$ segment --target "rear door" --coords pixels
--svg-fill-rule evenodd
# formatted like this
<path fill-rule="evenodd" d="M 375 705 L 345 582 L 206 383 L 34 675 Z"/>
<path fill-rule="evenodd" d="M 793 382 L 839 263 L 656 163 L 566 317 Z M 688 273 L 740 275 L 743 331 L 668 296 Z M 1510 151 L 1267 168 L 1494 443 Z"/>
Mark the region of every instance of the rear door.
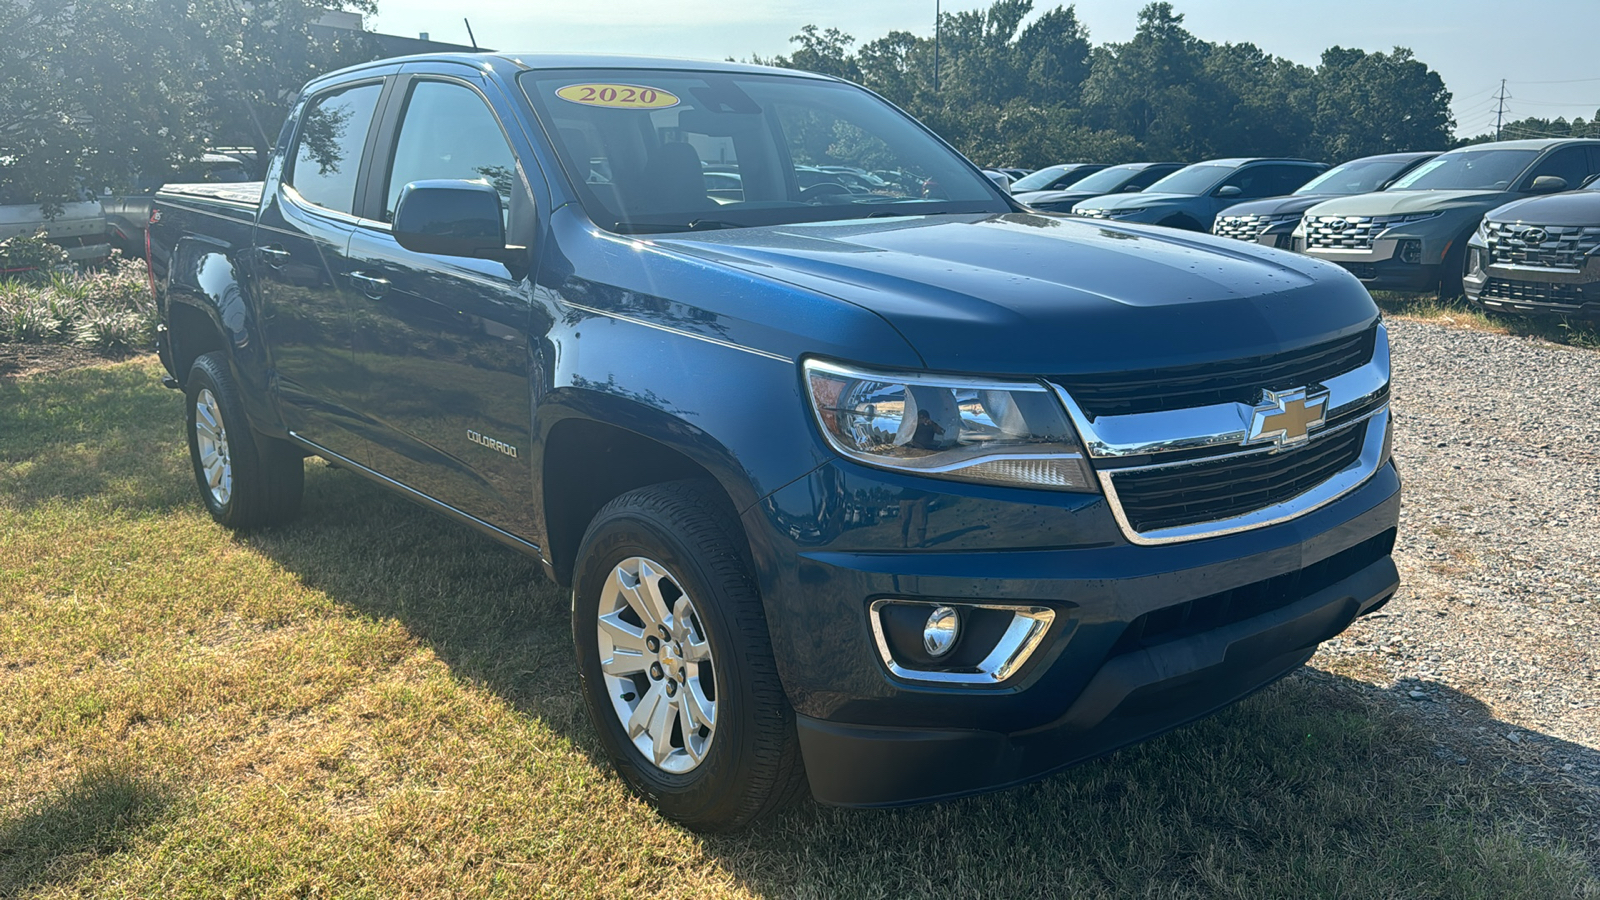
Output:
<path fill-rule="evenodd" d="M 455 179 L 487 182 L 500 192 L 509 244 L 532 245 L 533 199 L 503 122 L 513 121 L 504 98 L 489 81 L 475 76 L 407 75 L 396 86 L 394 109 L 372 179 L 373 199 L 350 247 L 355 285 L 355 355 L 367 388 L 360 407 L 375 425 L 369 450 L 373 469 L 447 505 L 520 534 L 531 534 L 532 472 L 529 464 L 532 420 L 528 330 L 531 311 L 531 275 L 494 261 L 419 254 L 400 247 L 390 231 L 395 205 L 405 184 L 418 180 Z"/>
<path fill-rule="evenodd" d="M 345 255 L 354 226 L 362 163 L 384 91 L 384 79 L 340 85 L 308 98 L 302 106 L 276 191 L 264 199 L 255 237 L 255 266 L 262 296 L 263 329 L 272 357 L 272 376 L 284 421 L 292 433 L 345 457 L 362 463 L 363 425 L 355 409 L 362 386 L 355 363 Z"/>

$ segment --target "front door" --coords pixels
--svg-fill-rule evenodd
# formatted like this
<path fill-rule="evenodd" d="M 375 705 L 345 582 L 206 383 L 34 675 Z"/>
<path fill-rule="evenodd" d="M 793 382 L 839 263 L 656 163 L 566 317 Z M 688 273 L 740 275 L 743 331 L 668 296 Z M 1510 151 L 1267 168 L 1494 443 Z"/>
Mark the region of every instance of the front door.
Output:
<path fill-rule="evenodd" d="M 436 179 L 477 180 L 496 186 L 501 195 L 511 243 L 530 243 L 519 231 L 529 216 L 532 200 L 515 155 L 484 93 L 488 88 L 482 81 L 419 77 L 409 82 L 388 163 L 384 203 L 370 207 L 383 221 L 366 221 L 356 230 L 349 251 L 357 296 L 354 302 L 356 360 L 367 388 L 360 407 L 374 425 L 370 465 L 381 473 L 461 511 L 525 536 L 532 534 L 531 407 L 528 330 L 532 279 L 497 262 L 420 254 L 400 248 L 387 229 L 402 187 L 413 181 Z"/>

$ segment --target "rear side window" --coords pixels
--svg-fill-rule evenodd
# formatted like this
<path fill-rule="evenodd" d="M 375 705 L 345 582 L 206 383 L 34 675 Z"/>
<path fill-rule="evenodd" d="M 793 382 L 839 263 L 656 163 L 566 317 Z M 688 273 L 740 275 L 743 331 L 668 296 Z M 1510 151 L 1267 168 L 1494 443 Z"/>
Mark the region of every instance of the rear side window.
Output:
<path fill-rule="evenodd" d="M 337 212 L 352 213 L 362 153 L 382 88 L 381 84 L 372 83 L 322 95 L 310 101 L 301 120 L 293 164 L 288 182 L 307 202 Z"/>
<path fill-rule="evenodd" d="M 412 90 L 395 146 L 384 209 L 384 221 L 392 221 L 396 203 L 403 188 L 413 181 L 440 179 L 477 181 L 495 187 L 502 199 L 502 209 L 509 211 L 516 181 L 516 159 L 493 112 L 475 91 L 462 85 L 439 81 L 418 81 Z"/>

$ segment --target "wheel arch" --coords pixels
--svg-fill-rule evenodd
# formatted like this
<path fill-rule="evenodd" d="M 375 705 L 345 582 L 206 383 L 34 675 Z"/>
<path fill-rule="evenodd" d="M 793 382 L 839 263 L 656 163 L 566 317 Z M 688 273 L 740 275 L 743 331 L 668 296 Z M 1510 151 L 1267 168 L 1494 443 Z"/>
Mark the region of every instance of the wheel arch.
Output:
<path fill-rule="evenodd" d="M 553 424 L 545 435 L 539 478 L 542 489 L 546 554 L 557 583 L 571 585 L 578 548 L 593 518 L 609 501 L 631 490 L 667 481 L 700 480 L 713 487 L 735 523 L 739 521 L 738 512 L 755 499 L 739 496 L 751 493 L 741 471 L 735 476 L 731 453 L 706 439 L 694 447 L 677 446 L 655 434 L 621 426 L 615 417 L 566 416 Z M 739 527 L 743 553 L 749 554 L 749 539 Z"/>
<path fill-rule="evenodd" d="M 252 304 L 245 275 L 234 259 L 238 251 L 233 245 L 198 235 L 185 235 L 174 244 L 166 277 L 166 337 L 174 379 L 184 386 L 194 361 L 207 352 L 222 351 L 241 387 L 245 405 L 253 425 L 260 430 L 272 432 L 278 420 L 268 396 L 268 358 Z"/>

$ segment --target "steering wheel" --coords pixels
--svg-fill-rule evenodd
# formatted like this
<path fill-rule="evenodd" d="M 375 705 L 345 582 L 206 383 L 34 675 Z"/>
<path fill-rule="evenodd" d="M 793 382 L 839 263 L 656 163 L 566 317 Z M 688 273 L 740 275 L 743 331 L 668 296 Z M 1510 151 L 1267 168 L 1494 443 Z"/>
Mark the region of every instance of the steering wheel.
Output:
<path fill-rule="evenodd" d="M 799 190 L 799 199 L 808 202 L 815 202 L 826 196 L 846 194 L 852 193 L 846 186 L 833 182 L 821 182 Z"/>

